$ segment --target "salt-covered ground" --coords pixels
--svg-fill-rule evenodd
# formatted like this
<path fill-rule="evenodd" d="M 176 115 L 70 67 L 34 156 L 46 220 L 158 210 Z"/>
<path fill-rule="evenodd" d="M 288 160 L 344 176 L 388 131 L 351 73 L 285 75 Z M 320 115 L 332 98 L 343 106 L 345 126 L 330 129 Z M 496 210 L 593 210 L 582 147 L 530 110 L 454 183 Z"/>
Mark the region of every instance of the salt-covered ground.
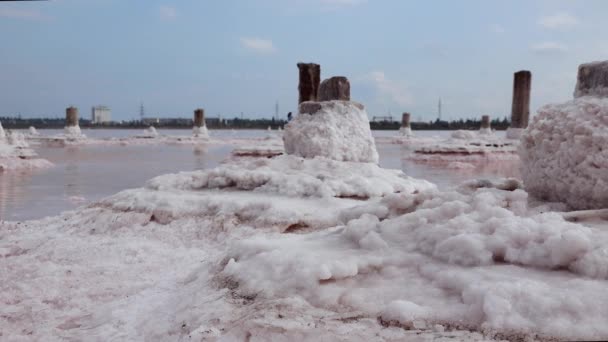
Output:
<path fill-rule="evenodd" d="M 181 130 L 156 130 L 153 126 L 134 134 L 132 130 L 123 130 L 124 134 L 117 136 L 103 134 L 102 130 L 82 130 L 73 127 L 69 127 L 62 131 L 55 130 L 29 132 L 25 135 L 29 142 L 42 145 L 59 147 L 64 146 L 126 146 L 149 145 L 229 145 L 240 147 L 245 151 L 253 142 L 257 146 L 263 144 L 271 151 L 283 151 L 283 144 L 281 138 L 281 131 L 268 131 L 265 136 L 241 137 L 237 131 L 233 131 L 233 135 L 227 134 L 218 135 L 214 133 L 210 135 L 205 126 L 191 131 Z M 114 134 L 121 130 L 106 130 Z"/>
<path fill-rule="evenodd" d="M 608 316 L 607 225 L 590 227 L 566 221 L 559 213 L 543 213 L 543 206 L 530 207 L 519 182 L 469 182 L 456 189 L 440 191 L 434 185 L 372 164 L 280 156 L 273 158 L 233 157 L 218 168 L 167 175 L 151 179 L 144 188 L 126 190 L 80 209 L 37 221 L 0 223 L 0 338 L 10 340 L 224 340 L 228 341 L 309 340 L 474 340 L 499 338 L 593 340 L 608 338 L 608 331 L 603 318 Z"/>
<path fill-rule="evenodd" d="M 411 134 L 405 135 L 398 133 L 376 137 L 376 143 L 388 145 L 393 144 L 401 146 L 408 152 L 403 156 L 409 161 L 420 164 L 425 164 L 431 167 L 462 171 L 484 168 L 493 165 L 498 165 L 502 166 L 514 164 L 519 164 L 519 157 L 517 153 L 518 140 L 510 139 L 505 136 L 505 132 L 483 131 L 461 131 L 444 131 L 442 135 L 430 135 L 423 131 L 415 131 Z"/>

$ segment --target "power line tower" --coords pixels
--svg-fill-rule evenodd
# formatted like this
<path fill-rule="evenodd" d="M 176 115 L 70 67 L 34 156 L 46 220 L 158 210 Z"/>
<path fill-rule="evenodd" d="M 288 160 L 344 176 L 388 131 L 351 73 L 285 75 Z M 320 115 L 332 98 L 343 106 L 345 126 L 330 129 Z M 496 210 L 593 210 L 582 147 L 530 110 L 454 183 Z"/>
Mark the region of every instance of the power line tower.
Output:
<path fill-rule="evenodd" d="M 442 117 L 442 105 L 441 98 L 439 98 L 438 105 L 438 120 L 441 121 Z"/>
<path fill-rule="evenodd" d="M 139 112 L 141 121 L 143 122 L 144 117 L 145 115 L 145 111 L 143 101 L 140 106 L 140 110 Z"/>

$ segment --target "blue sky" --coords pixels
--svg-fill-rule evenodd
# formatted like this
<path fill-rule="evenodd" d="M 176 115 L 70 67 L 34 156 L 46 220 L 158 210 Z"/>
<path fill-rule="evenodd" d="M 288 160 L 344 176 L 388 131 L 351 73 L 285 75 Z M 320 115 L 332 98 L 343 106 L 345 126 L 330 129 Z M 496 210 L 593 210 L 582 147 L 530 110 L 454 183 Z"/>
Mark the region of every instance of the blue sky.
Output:
<path fill-rule="evenodd" d="M 204 107 L 208 116 L 271 117 L 277 100 L 282 115 L 297 108 L 297 61 L 321 63 L 322 78 L 343 74 L 351 80 L 351 98 L 366 105 L 370 116 L 411 112 L 414 118 L 427 120 L 436 118 L 438 97 L 442 97 L 445 119 L 477 117 L 483 114 L 502 117 L 510 113 L 513 72 L 524 69 L 533 71 L 532 110 L 550 102 L 562 102 L 572 98 L 578 65 L 588 61 L 608 59 L 608 20 L 608 1 L 512 0 L 508 1 L 398 0 L 197 0 L 166 1 L 145 0 L 58 0 L 45 2 L 0 3 L 0 116 L 20 113 L 24 116 L 63 116 L 65 106 L 76 105 L 86 117 L 92 105 L 103 104 L 111 107 L 114 119 L 136 119 L 142 100 L 149 116 L 189 117 L 195 107 Z"/>

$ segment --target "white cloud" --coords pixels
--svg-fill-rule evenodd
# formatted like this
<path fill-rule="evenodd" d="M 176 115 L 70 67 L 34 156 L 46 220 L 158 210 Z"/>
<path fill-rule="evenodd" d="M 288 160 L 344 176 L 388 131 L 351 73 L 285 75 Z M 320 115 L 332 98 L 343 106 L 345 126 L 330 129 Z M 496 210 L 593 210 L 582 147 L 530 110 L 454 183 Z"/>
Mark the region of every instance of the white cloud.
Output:
<path fill-rule="evenodd" d="M 366 81 L 371 83 L 376 89 L 381 97 L 383 97 L 401 106 L 407 106 L 413 103 L 412 97 L 407 88 L 403 83 L 397 82 L 386 77 L 385 73 L 382 71 L 372 71 L 363 78 Z"/>
<path fill-rule="evenodd" d="M 566 12 L 561 12 L 552 15 L 544 16 L 540 18 L 538 23 L 543 27 L 549 29 L 569 29 L 578 25 L 579 21 L 576 17 Z"/>
<path fill-rule="evenodd" d="M 276 49 L 271 40 L 253 37 L 242 37 L 240 40 L 243 47 L 254 52 L 262 54 L 268 54 L 272 53 L 276 51 Z"/>
<path fill-rule="evenodd" d="M 562 53 L 566 52 L 568 50 L 567 46 L 564 45 L 560 43 L 554 42 L 540 42 L 542 43 L 535 44 L 531 46 L 531 50 L 537 53 L 546 54 Z"/>
<path fill-rule="evenodd" d="M 499 34 L 505 33 L 506 31 L 504 27 L 498 24 L 495 24 L 491 26 L 490 29 L 492 32 Z"/>
<path fill-rule="evenodd" d="M 177 11 L 174 7 L 162 5 L 159 9 L 159 14 L 162 19 L 167 20 L 174 20 L 178 15 Z"/>
<path fill-rule="evenodd" d="M 30 10 L 14 8 L 8 7 L 0 8 L 0 17 L 9 18 L 25 19 L 34 20 L 39 20 L 47 17 L 37 10 Z"/>

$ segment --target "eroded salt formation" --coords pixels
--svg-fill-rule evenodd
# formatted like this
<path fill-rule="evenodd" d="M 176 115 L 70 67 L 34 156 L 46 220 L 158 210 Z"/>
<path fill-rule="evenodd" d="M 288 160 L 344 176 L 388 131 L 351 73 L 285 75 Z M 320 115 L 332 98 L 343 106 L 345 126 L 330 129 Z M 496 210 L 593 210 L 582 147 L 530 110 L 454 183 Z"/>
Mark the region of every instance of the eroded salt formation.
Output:
<path fill-rule="evenodd" d="M 581 64 L 575 94 L 576 98 L 562 104 L 552 104 L 541 107 L 526 131 L 522 134 L 520 150 L 522 165 L 522 176 L 528 192 L 542 199 L 564 202 L 574 209 L 608 208 L 608 200 L 608 144 L 608 101 L 605 90 L 608 85 L 608 62 Z"/>
<path fill-rule="evenodd" d="M 585 96 L 560 104 L 549 105 L 542 107 L 522 136 L 520 151 L 522 176 L 528 191 L 536 196 L 547 200 L 564 202 L 574 209 L 608 208 L 608 98 Z"/>
<path fill-rule="evenodd" d="M 45 159 L 38 158 L 37 154 L 31 149 L 25 140 L 25 136 L 21 133 L 15 132 L 6 133 L 0 122 L 0 172 L 5 171 L 10 171 L 45 168 L 54 165 Z"/>
<path fill-rule="evenodd" d="M 333 100 L 321 102 L 303 102 L 300 106 L 300 114 L 286 125 L 283 135 L 286 153 L 308 158 L 319 156 L 339 161 L 362 162 L 378 163 L 379 159 L 374 140 L 371 133 L 368 117 L 363 105 L 354 102 Z"/>

